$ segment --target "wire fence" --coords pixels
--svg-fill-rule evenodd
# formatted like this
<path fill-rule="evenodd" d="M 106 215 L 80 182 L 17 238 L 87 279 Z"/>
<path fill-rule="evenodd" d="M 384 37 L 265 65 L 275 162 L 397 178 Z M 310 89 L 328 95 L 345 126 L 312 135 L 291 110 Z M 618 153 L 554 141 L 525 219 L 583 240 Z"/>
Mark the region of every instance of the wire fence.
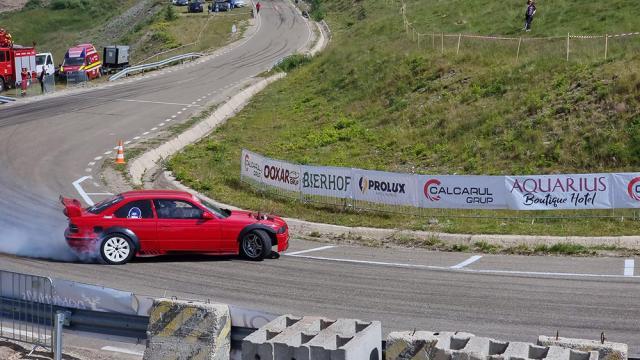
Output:
<path fill-rule="evenodd" d="M 615 34 L 586 35 L 566 33 L 568 35 L 544 37 L 514 36 L 504 36 L 500 35 L 492 36 L 458 33 L 432 32 L 420 32 L 415 23 L 409 20 L 407 6 L 404 1 L 386 0 L 387 4 L 399 4 L 399 11 L 402 17 L 404 30 L 408 38 L 415 43 L 417 49 L 445 55 L 458 55 L 471 54 L 504 59 L 511 59 L 515 62 L 542 58 L 581 62 L 605 61 L 611 58 L 620 57 L 637 52 L 640 47 L 640 32 L 631 32 Z"/>

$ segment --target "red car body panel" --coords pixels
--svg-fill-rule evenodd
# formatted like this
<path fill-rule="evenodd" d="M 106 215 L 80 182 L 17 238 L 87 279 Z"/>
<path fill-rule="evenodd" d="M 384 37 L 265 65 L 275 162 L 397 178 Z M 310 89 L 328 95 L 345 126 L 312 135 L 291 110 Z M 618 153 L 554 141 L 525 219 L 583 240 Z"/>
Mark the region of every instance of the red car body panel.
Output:
<path fill-rule="evenodd" d="M 173 191 L 142 190 L 123 193 L 113 199 L 120 199 L 98 211 L 83 208 L 78 200 L 61 197 L 65 215 L 69 218 L 69 225 L 65 231 L 65 237 L 69 246 L 78 253 L 98 254 L 100 242 L 105 234 L 125 231 L 125 235 L 133 234 L 137 255 L 159 255 L 171 253 L 195 253 L 235 255 L 239 253 L 239 242 L 243 231 L 258 227 L 266 231 L 272 239 L 272 244 L 277 246 L 277 252 L 285 252 L 288 247 L 289 234 L 287 224 L 279 217 L 267 216 L 245 211 L 228 211 L 222 215 L 212 212 L 194 196 L 187 192 Z M 210 214 L 210 218 L 158 218 L 158 204 L 162 205 L 162 200 L 171 200 L 186 203 L 201 211 Z M 133 216 L 130 209 L 128 215 L 124 218 L 120 212 L 129 208 L 135 209 Z"/>

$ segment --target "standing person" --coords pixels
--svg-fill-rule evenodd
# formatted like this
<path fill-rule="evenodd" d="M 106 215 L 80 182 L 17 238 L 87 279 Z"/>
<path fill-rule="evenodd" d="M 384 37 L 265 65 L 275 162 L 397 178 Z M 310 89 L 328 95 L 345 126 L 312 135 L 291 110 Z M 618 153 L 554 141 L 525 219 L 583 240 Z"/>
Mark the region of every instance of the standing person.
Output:
<path fill-rule="evenodd" d="M 44 95 L 45 91 L 45 85 L 44 81 L 46 74 L 46 72 L 43 65 L 43 69 L 41 73 L 39 74 L 38 79 L 40 83 L 41 89 L 41 91 Z"/>
<path fill-rule="evenodd" d="M 531 25 L 534 16 L 536 12 L 535 0 L 528 0 L 527 2 L 527 6 L 525 16 L 525 26 L 524 30 L 528 32 L 529 31 L 531 31 Z"/>
<path fill-rule="evenodd" d="M 261 6 L 260 2 L 258 1 L 255 6 L 256 6 L 256 13 L 259 13 Z"/>
<path fill-rule="evenodd" d="M 26 67 L 23 67 L 21 73 L 21 95 L 25 97 L 26 93 L 28 83 L 28 72 Z"/>

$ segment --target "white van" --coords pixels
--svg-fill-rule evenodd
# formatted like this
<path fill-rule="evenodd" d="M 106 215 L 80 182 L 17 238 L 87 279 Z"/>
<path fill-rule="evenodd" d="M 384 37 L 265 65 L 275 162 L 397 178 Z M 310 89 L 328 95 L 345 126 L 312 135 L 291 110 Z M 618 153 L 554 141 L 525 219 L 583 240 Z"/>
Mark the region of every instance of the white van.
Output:
<path fill-rule="evenodd" d="M 55 71 L 55 67 L 52 54 L 50 53 L 37 53 L 36 56 L 36 69 L 38 76 L 42 71 L 44 67 L 47 75 L 52 75 Z"/>

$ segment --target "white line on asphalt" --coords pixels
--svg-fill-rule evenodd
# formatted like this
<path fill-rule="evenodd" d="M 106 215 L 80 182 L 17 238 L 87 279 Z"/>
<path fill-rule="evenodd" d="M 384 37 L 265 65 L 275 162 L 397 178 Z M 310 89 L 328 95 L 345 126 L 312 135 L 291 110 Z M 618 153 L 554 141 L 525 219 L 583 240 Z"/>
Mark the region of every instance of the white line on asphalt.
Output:
<path fill-rule="evenodd" d="M 461 269 L 473 263 L 482 258 L 483 257 L 479 255 L 475 255 L 464 261 L 451 267 L 453 269 Z"/>
<path fill-rule="evenodd" d="M 92 172 L 92 168 L 85 168 L 85 172 Z"/>
<path fill-rule="evenodd" d="M 149 131 L 145 132 L 142 134 L 144 136 L 149 134 Z"/>
<path fill-rule="evenodd" d="M 161 127 L 165 125 L 164 123 L 160 123 L 159 125 L 158 123 L 158 127 Z"/>
<path fill-rule="evenodd" d="M 285 253 L 282 255 L 298 258 L 346 263 L 387 266 L 388 267 L 411 268 L 436 270 L 443 271 L 460 272 L 485 273 L 494 274 L 517 275 L 555 276 L 558 277 L 583 277 L 606 278 L 640 278 L 640 276 L 606 275 L 608 274 L 569 273 L 551 272 L 515 271 L 509 270 L 484 270 L 463 268 L 461 269 L 454 269 L 450 267 L 435 266 L 415 264 L 398 263 L 345 259 L 341 258 L 333 258 L 302 255 L 293 255 Z"/>
<path fill-rule="evenodd" d="M 299 255 L 300 254 L 312 252 L 324 250 L 336 247 L 334 246 L 321 246 L 323 247 L 319 247 L 295 252 L 288 253 L 286 254 L 291 256 L 295 255 Z"/>
<path fill-rule="evenodd" d="M 125 145 L 127 145 L 131 143 L 131 141 L 127 140 L 129 141 L 125 141 L 124 144 Z"/>
<path fill-rule="evenodd" d="M 105 346 L 100 349 L 102 350 L 127 354 L 141 356 L 145 355 L 144 354 L 143 352 L 132 350 L 121 348 L 110 346 Z"/>
<path fill-rule="evenodd" d="M 117 101 L 129 102 L 146 103 L 156 104 L 167 105 L 172 105 L 185 106 L 188 104 L 178 103 L 168 102 L 152 101 L 144 100 L 126 99 L 116 98 L 118 99 L 104 98 L 93 98 L 95 99 L 99 99 Z"/>
<path fill-rule="evenodd" d="M 91 178 L 91 176 L 85 176 L 78 179 L 72 183 L 72 184 L 76 190 L 83 199 L 88 205 L 92 206 L 95 204 L 94 203 L 91 199 L 86 193 L 80 184 L 81 183 L 87 179 Z"/>
<path fill-rule="evenodd" d="M 137 136 L 132 139 L 137 140 L 141 138 L 140 136 Z"/>
<path fill-rule="evenodd" d="M 634 259 L 626 259 L 625 261 L 624 272 L 624 276 L 630 277 L 628 276 L 634 276 L 634 267 L 635 269 Z"/>
<path fill-rule="evenodd" d="M 181 109 L 181 111 L 185 111 L 188 109 L 185 107 Z"/>
<path fill-rule="evenodd" d="M 110 150 L 105 152 L 104 151 L 104 155 L 108 155 L 112 153 L 112 151 Z"/>
<path fill-rule="evenodd" d="M 98 161 L 102 159 L 102 156 L 98 156 L 93 159 L 97 161 Z"/>
<path fill-rule="evenodd" d="M 183 111 L 178 111 L 177 113 L 178 115 L 183 113 L 181 112 Z"/>
<path fill-rule="evenodd" d="M 155 127 L 150 130 L 153 131 L 157 130 L 157 127 Z"/>
<path fill-rule="evenodd" d="M 176 118 L 177 116 L 176 115 L 172 115 L 171 118 Z"/>
<path fill-rule="evenodd" d="M 195 101 L 190 104 L 194 105 L 196 104 L 196 103 Z"/>
<path fill-rule="evenodd" d="M 17 335 L 26 338 L 30 337 L 33 338 L 37 338 L 35 337 L 46 339 L 50 339 L 50 335 L 39 334 L 36 332 L 32 331 L 28 331 L 17 329 L 10 327 L 1 327 L 0 329 L 0 333 L 3 333 L 7 335 Z M 25 329 L 28 330 L 28 325 L 25 324 Z"/>
<path fill-rule="evenodd" d="M 94 161 L 91 162 L 90 163 L 89 161 L 88 166 L 92 166 L 95 165 L 96 162 Z"/>
<path fill-rule="evenodd" d="M 87 193 L 87 195 L 98 196 L 104 196 L 115 195 L 112 193 Z"/>

